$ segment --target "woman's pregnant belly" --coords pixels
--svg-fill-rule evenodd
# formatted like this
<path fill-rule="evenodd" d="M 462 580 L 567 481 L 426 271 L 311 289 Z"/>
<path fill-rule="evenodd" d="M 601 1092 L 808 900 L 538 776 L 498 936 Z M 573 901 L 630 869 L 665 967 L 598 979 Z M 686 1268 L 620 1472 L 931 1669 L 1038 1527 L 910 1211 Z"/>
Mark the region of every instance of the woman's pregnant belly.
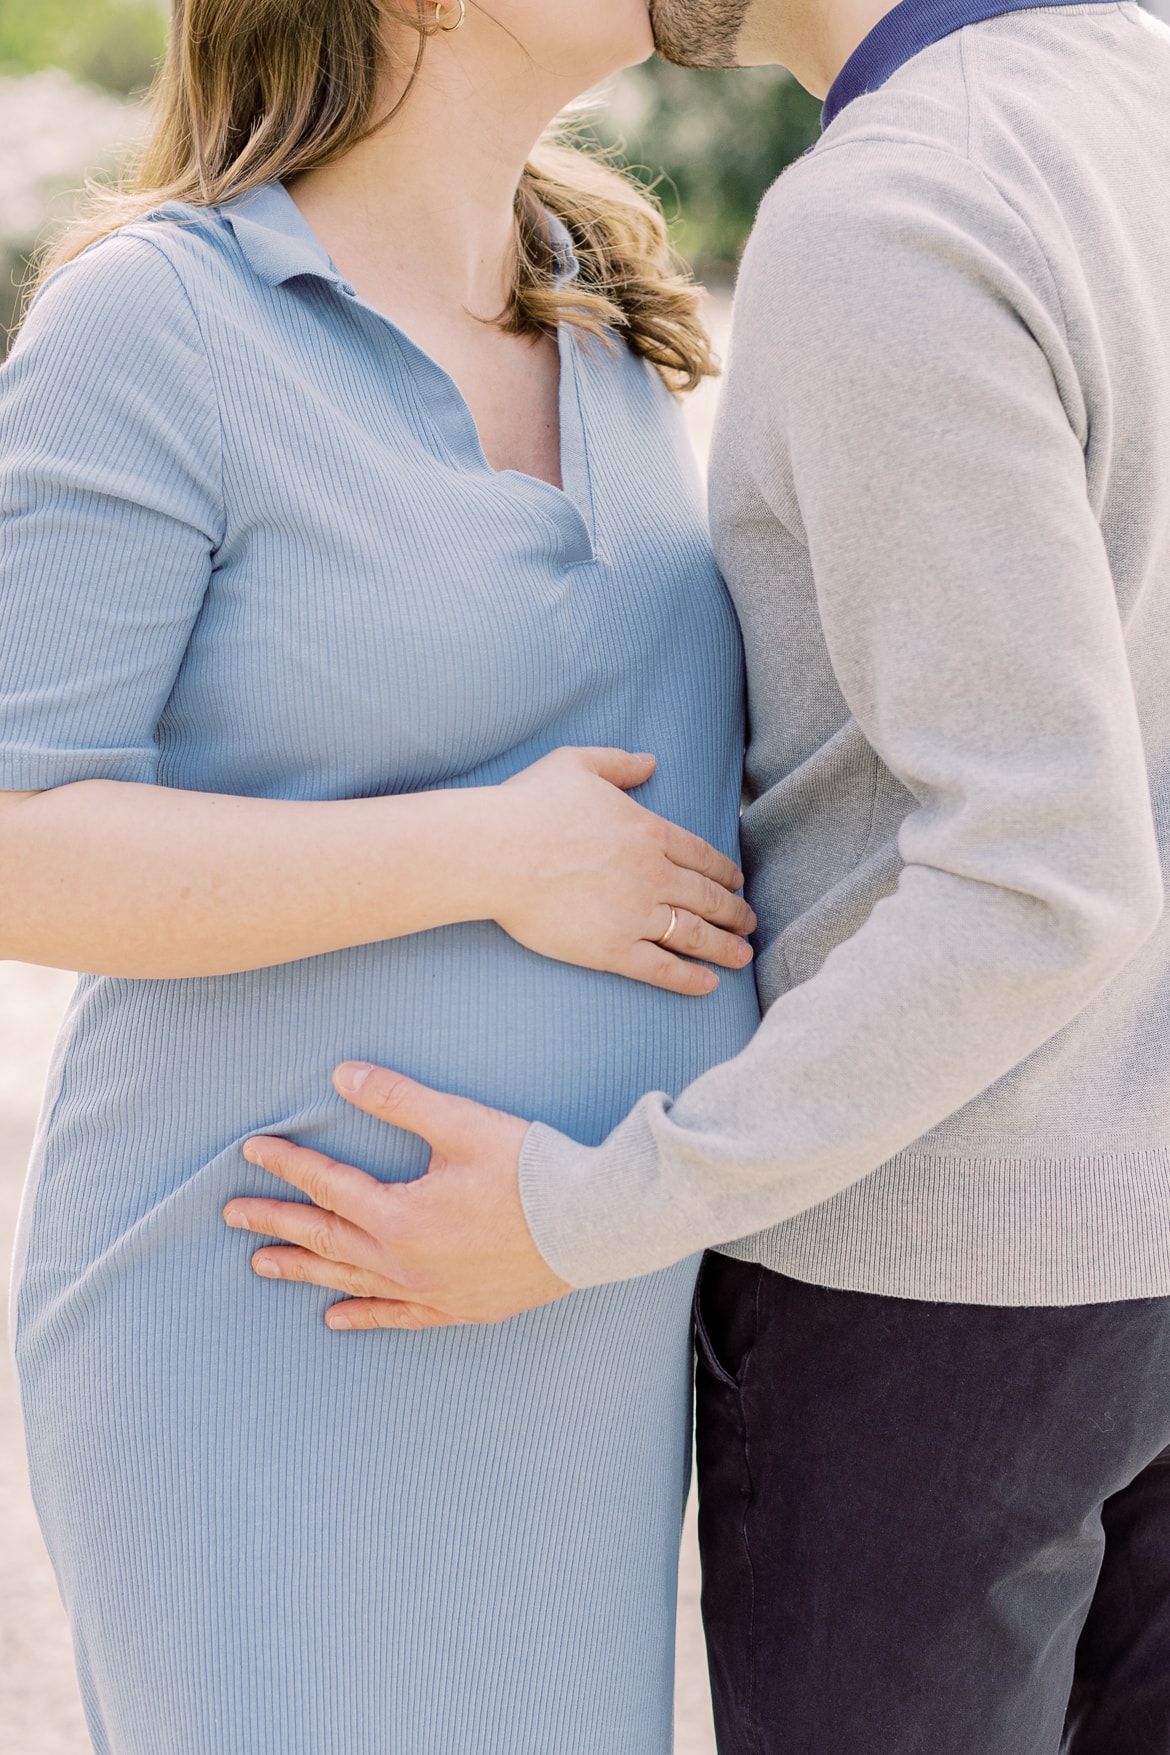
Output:
<path fill-rule="evenodd" d="M 427 1083 L 559 1128 L 584 1143 L 597 1143 L 650 1089 L 675 1094 L 704 1070 L 741 1050 L 759 1023 L 753 972 L 724 973 L 714 995 L 688 999 L 615 977 L 551 962 L 525 950 L 490 923 L 475 923 L 239 976 L 175 983 L 83 978 L 59 1041 L 26 1215 L 26 1293 L 51 1299 L 136 1232 L 142 1241 L 165 1210 L 192 1234 L 214 1219 L 220 1202 L 239 1192 L 273 1193 L 273 1180 L 245 1163 L 238 1148 L 252 1132 L 277 1132 L 392 1181 L 422 1174 L 429 1150 L 415 1137 L 371 1119 L 336 1097 L 330 1081 L 335 1064 L 349 1058 L 371 1059 Z"/>
<path fill-rule="evenodd" d="M 165 984 L 84 980 L 63 1033 L 25 1228 L 16 1338 L 39 1509 L 105 1709 L 128 1715 L 127 1748 L 238 1749 L 260 1720 L 279 1726 L 264 1748 L 463 1750 L 460 1726 L 480 1725 L 485 1749 L 667 1749 L 674 1589 L 690 1433 L 692 1261 L 627 1284 L 593 1289 L 495 1327 L 338 1337 L 322 1321 L 332 1292 L 262 1282 L 247 1266 L 255 1241 L 224 1226 L 221 1207 L 234 1193 L 285 1191 L 241 1158 L 246 1135 L 271 1126 L 391 1179 L 423 1170 L 425 1147 L 341 1102 L 329 1085 L 335 1063 L 356 1054 L 597 1140 L 649 1087 L 675 1089 L 747 1041 L 757 1018 L 751 975 L 727 978 L 714 996 L 692 1001 L 532 957 L 493 928 L 476 925 L 227 980 Z M 143 1670 L 161 1679 L 144 1693 L 122 1684 Z M 258 1694 L 256 1652 L 270 1649 Z M 515 1728 L 525 1698 L 537 1716 Z"/>

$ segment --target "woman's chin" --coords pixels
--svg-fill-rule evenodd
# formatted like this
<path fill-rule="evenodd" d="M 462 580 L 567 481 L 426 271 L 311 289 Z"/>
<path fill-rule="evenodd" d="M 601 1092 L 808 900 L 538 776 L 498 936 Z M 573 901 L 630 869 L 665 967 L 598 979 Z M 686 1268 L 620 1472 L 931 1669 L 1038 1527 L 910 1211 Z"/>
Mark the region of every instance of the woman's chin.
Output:
<path fill-rule="evenodd" d="M 622 0 L 620 7 L 608 3 L 603 9 L 613 15 L 612 27 L 605 33 L 605 50 L 607 65 L 600 78 L 610 77 L 625 68 L 641 64 L 654 55 L 655 47 L 650 10 L 647 0 Z"/>
<path fill-rule="evenodd" d="M 656 47 L 647 12 L 647 23 L 643 42 L 639 44 L 627 64 L 628 66 L 640 65 L 652 58 L 656 51 Z"/>
<path fill-rule="evenodd" d="M 649 0 L 638 0 L 637 8 L 638 18 L 635 34 L 639 42 L 638 53 L 638 62 L 646 60 L 655 52 L 652 7 Z"/>

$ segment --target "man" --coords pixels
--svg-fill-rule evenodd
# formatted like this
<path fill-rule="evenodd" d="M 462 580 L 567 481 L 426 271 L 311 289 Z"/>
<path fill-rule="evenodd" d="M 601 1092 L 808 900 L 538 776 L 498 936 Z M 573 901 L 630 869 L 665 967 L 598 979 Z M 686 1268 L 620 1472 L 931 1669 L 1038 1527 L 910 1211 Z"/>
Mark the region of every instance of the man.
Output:
<path fill-rule="evenodd" d="M 671 1101 L 652 1095 L 595 1150 L 368 1068 L 340 1069 L 339 1089 L 435 1147 L 431 1175 L 397 1190 L 273 1141 L 250 1151 L 337 1215 L 245 1202 L 235 1217 L 318 1252 L 283 1258 L 285 1272 L 359 1294 L 332 1316 L 337 1326 L 496 1319 L 574 1288 L 637 1274 L 753 1232 L 706 1262 L 697 1307 L 704 1605 L 722 1750 L 867 1755 L 1165 1755 L 1170 1748 L 1170 946 L 1159 857 L 1170 835 L 1170 32 L 1132 5 L 887 0 L 657 0 L 655 27 L 664 54 L 692 66 L 780 62 L 827 102 L 824 138 L 768 195 L 745 260 L 711 487 L 715 542 L 745 630 L 752 726 L 744 841 L 766 1018 L 751 1047 Z"/>

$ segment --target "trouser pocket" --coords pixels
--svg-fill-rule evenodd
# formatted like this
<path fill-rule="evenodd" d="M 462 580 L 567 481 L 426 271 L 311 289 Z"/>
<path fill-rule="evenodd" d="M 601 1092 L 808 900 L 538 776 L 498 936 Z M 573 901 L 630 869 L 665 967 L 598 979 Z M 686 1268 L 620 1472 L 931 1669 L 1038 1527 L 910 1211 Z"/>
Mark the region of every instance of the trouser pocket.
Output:
<path fill-rule="evenodd" d="M 757 1332 L 760 1276 L 765 1271 L 756 1264 L 743 1263 L 710 1252 L 704 1257 L 696 1288 L 694 1307 L 696 1350 L 701 1363 L 719 1383 L 732 1390 L 739 1390 Z"/>

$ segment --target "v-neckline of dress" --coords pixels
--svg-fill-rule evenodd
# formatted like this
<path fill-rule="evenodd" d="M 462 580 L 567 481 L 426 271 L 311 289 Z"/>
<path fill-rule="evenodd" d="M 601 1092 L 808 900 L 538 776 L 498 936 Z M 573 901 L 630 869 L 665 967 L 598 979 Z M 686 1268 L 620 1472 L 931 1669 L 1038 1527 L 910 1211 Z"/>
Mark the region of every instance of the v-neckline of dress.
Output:
<path fill-rule="evenodd" d="M 558 531 L 570 565 L 588 565 L 598 558 L 597 524 L 587 430 L 584 350 L 571 324 L 558 325 L 560 452 L 561 486 L 519 470 L 495 470 L 487 458 L 471 407 L 452 375 L 395 320 L 363 298 L 341 272 L 285 186 L 274 181 L 230 203 L 224 212 L 255 270 L 273 286 L 304 276 L 317 278 L 391 334 L 416 388 L 418 409 L 436 445 L 452 465 L 475 470 L 516 491 L 528 494 Z M 559 279 L 566 284 L 577 275 L 578 265 L 568 233 L 555 216 L 549 215 L 550 234 L 560 262 Z"/>
<path fill-rule="evenodd" d="M 364 299 L 339 278 L 340 289 L 355 305 L 389 328 L 419 390 L 419 404 L 435 437 L 455 464 L 478 469 L 498 482 L 514 484 L 535 496 L 574 540 L 570 546 L 587 550 L 577 559 L 590 562 L 596 558 L 596 521 L 584 402 L 583 373 L 579 345 L 570 325 L 560 324 L 557 331 L 559 367 L 558 409 L 561 486 L 518 469 L 494 469 L 486 455 L 477 422 L 464 394 L 450 373 L 398 323 Z"/>

